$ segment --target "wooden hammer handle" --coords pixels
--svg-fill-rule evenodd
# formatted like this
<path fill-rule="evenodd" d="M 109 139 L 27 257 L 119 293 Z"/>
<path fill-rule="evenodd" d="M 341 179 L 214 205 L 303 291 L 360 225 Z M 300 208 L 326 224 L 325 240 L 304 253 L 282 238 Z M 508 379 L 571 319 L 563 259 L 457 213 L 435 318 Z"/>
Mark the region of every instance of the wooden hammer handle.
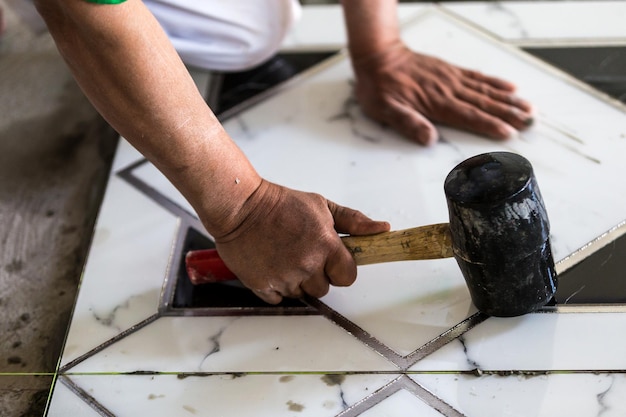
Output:
<path fill-rule="evenodd" d="M 398 261 L 436 259 L 452 257 L 451 237 L 448 223 L 442 223 L 395 231 L 386 232 L 374 235 L 360 236 L 350 236 L 342 237 L 342 241 L 354 257 L 357 265 L 364 265 Z"/>
<path fill-rule="evenodd" d="M 449 224 L 443 223 L 365 236 L 346 236 L 341 238 L 343 243 L 351 253 L 357 265 L 364 265 L 388 262 L 412 260 L 439 259 L 453 256 Z M 232 280 L 237 277 L 228 269 L 214 249 L 187 252 L 185 261 L 188 275 L 193 284 L 199 284 Z"/>

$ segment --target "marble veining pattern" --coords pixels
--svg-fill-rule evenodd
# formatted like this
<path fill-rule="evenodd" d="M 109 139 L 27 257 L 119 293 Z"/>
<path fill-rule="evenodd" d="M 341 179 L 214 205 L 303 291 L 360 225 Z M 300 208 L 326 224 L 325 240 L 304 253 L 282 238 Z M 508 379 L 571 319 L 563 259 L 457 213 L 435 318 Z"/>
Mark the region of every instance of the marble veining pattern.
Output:
<path fill-rule="evenodd" d="M 334 290 L 321 300 L 304 300 L 320 314 L 304 316 L 166 316 L 163 306 L 167 283 L 174 280 L 183 235 L 189 227 L 201 229 L 191 209 L 157 171 L 122 140 L 118 152 L 81 287 L 48 416 L 82 415 L 133 416 L 143 412 L 153 415 L 260 416 L 390 416 L 412 414 L 431 416 L 572 415 L 623 415 L 622 396 L 626 394 L 623 309 L 575 309 L 565 313 L 554 309 L 513 319 L 488 318 L 476 312 L 454 260 L 445 260 L 373 265 L 360 268 L 356 285 Z M 403 36 L 415 48 L 458 63 L 518 81 L 520 93 L 538 105 L 537 123 L 531 130 L 508 142 L 497 143 L 441 126 L 442 142 L 431 149 L 420 148 L 362 117 L 351 98 L 351 75 L 348 61 L 339 54 L 310 75 L 225 121 L 225 126 L 265 178 L 296 188 L 320 192 L 342 204 L 358 207 L 373 217 L 389 219 L 395 229 L 447 220 L 442 181 L 453 165 L 474 154 L 503 149 L 523 154 L 533 163 L 551 219 L 555 257 L 560 261 L 625 219 L 626 193 L 598 185 L 610 178 L 614 188 L 625 178 L 621 161 L 626 145 L 625 115 L 623 107 L 559 72 L 490 37 L 437 8 L 425 8 L 406 24 Z"/>
<path fill-rule="evenodd" d="M 530 45 L 545 44 L 626 44 L 626 29 L 622 23 L 626 17 L 626 4 L 620 0 L 604 1 L 593 1 L 549 1 L 543 2 L 521 1 L 463 2 L 444 3 L 444 7 L 462 18 L 488 30 L 497 37 L 518 44 Z M 593 20 L 599 24 L 593 24 L 589 20 Z M 588 18 L 593 14 L 593 19 Z"/>

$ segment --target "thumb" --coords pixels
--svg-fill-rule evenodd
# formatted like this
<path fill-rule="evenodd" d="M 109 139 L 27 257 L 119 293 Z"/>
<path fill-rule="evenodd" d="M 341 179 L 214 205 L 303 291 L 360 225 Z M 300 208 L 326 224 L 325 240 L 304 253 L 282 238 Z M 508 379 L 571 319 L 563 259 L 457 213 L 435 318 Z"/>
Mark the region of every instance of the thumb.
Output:
<path fill-rule="evenodd" d="M 328 201 L 328 207 L 334 219 L 335 229 L 338 233 L 346 233 L 352 235 L 365 235 L 385 232 L 390 230 L 390 224 L 385 221 L 376 221 L 371 219 L 359 211 L 348 208 L 337 204 L 331 201 Z"/>

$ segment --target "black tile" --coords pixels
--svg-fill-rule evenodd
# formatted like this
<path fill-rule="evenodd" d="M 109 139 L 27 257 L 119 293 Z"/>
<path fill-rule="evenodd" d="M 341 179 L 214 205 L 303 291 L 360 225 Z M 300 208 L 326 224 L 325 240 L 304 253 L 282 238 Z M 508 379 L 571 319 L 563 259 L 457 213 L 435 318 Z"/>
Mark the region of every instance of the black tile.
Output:
<path fill-rule="evenodd" d="M 184 256 L 182 256 L 178 269 L 171 308 L 171 312 L 190 315 L 251 315 L 255 314 L 272 315 L 282 314 L 287 315 L 316 314 L 316 311 L 299 300 L 285 298 L 280 304 L 272 305 L 264 302 L 237 280 L 224 282 L 195 285 L 191 283 L 186 271 Z M 215 248 L 214 242 L 190 227 L 181 250 L 184 255 L 190 250 L 210 249 Z"/>
<path fill-rule="evenodd" d="M 256 67 L 246 71 L 221 74 L 219 85 L 211 86 L 219 90 L 217 97 L 212 104 L 212 109 L 218 116 L 237 105 L 286 81 L 305 70 L 334 55 L 338 51 L 324 51 L 320 52 L 296 53 L 280 53 Z"/>
<path fill-rule="evenodd" d="M 626 46 L 608 46 L 606 47 L 572 47 L 550 48 L 526 48 L 527 52 L 559 68 L 573 76 L 616 99 L 626 102 Z"/>

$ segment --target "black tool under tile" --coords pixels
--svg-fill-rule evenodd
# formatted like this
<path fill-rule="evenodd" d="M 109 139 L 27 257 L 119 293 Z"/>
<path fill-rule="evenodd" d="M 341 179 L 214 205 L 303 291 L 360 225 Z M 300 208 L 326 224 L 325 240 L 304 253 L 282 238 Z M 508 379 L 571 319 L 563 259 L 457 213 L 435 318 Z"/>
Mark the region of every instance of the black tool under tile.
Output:
<path fill-rule="evenodd" d="M 271 305 L 266 303 L 245 287 L 237 280 L 223 282 L 194 285 L 190 281 L 185 268 L 184 256 L 182 256 L 178 271 L 171 309 L 173 312 L 186 310 L 191 313 L 195 310 L 204 310 L 201 315 L 211 315 L 215 313 L 221 315 L 281 314 L 285 315 L 316 314 L 315 310 L 296 299 L 286 299 L 278 305 Z M 214 243 L 209 239 L 193 229 L 189 228 L 181 249 L 184 255 L 190 250 L 211 249 L 215 247 Z"/>

